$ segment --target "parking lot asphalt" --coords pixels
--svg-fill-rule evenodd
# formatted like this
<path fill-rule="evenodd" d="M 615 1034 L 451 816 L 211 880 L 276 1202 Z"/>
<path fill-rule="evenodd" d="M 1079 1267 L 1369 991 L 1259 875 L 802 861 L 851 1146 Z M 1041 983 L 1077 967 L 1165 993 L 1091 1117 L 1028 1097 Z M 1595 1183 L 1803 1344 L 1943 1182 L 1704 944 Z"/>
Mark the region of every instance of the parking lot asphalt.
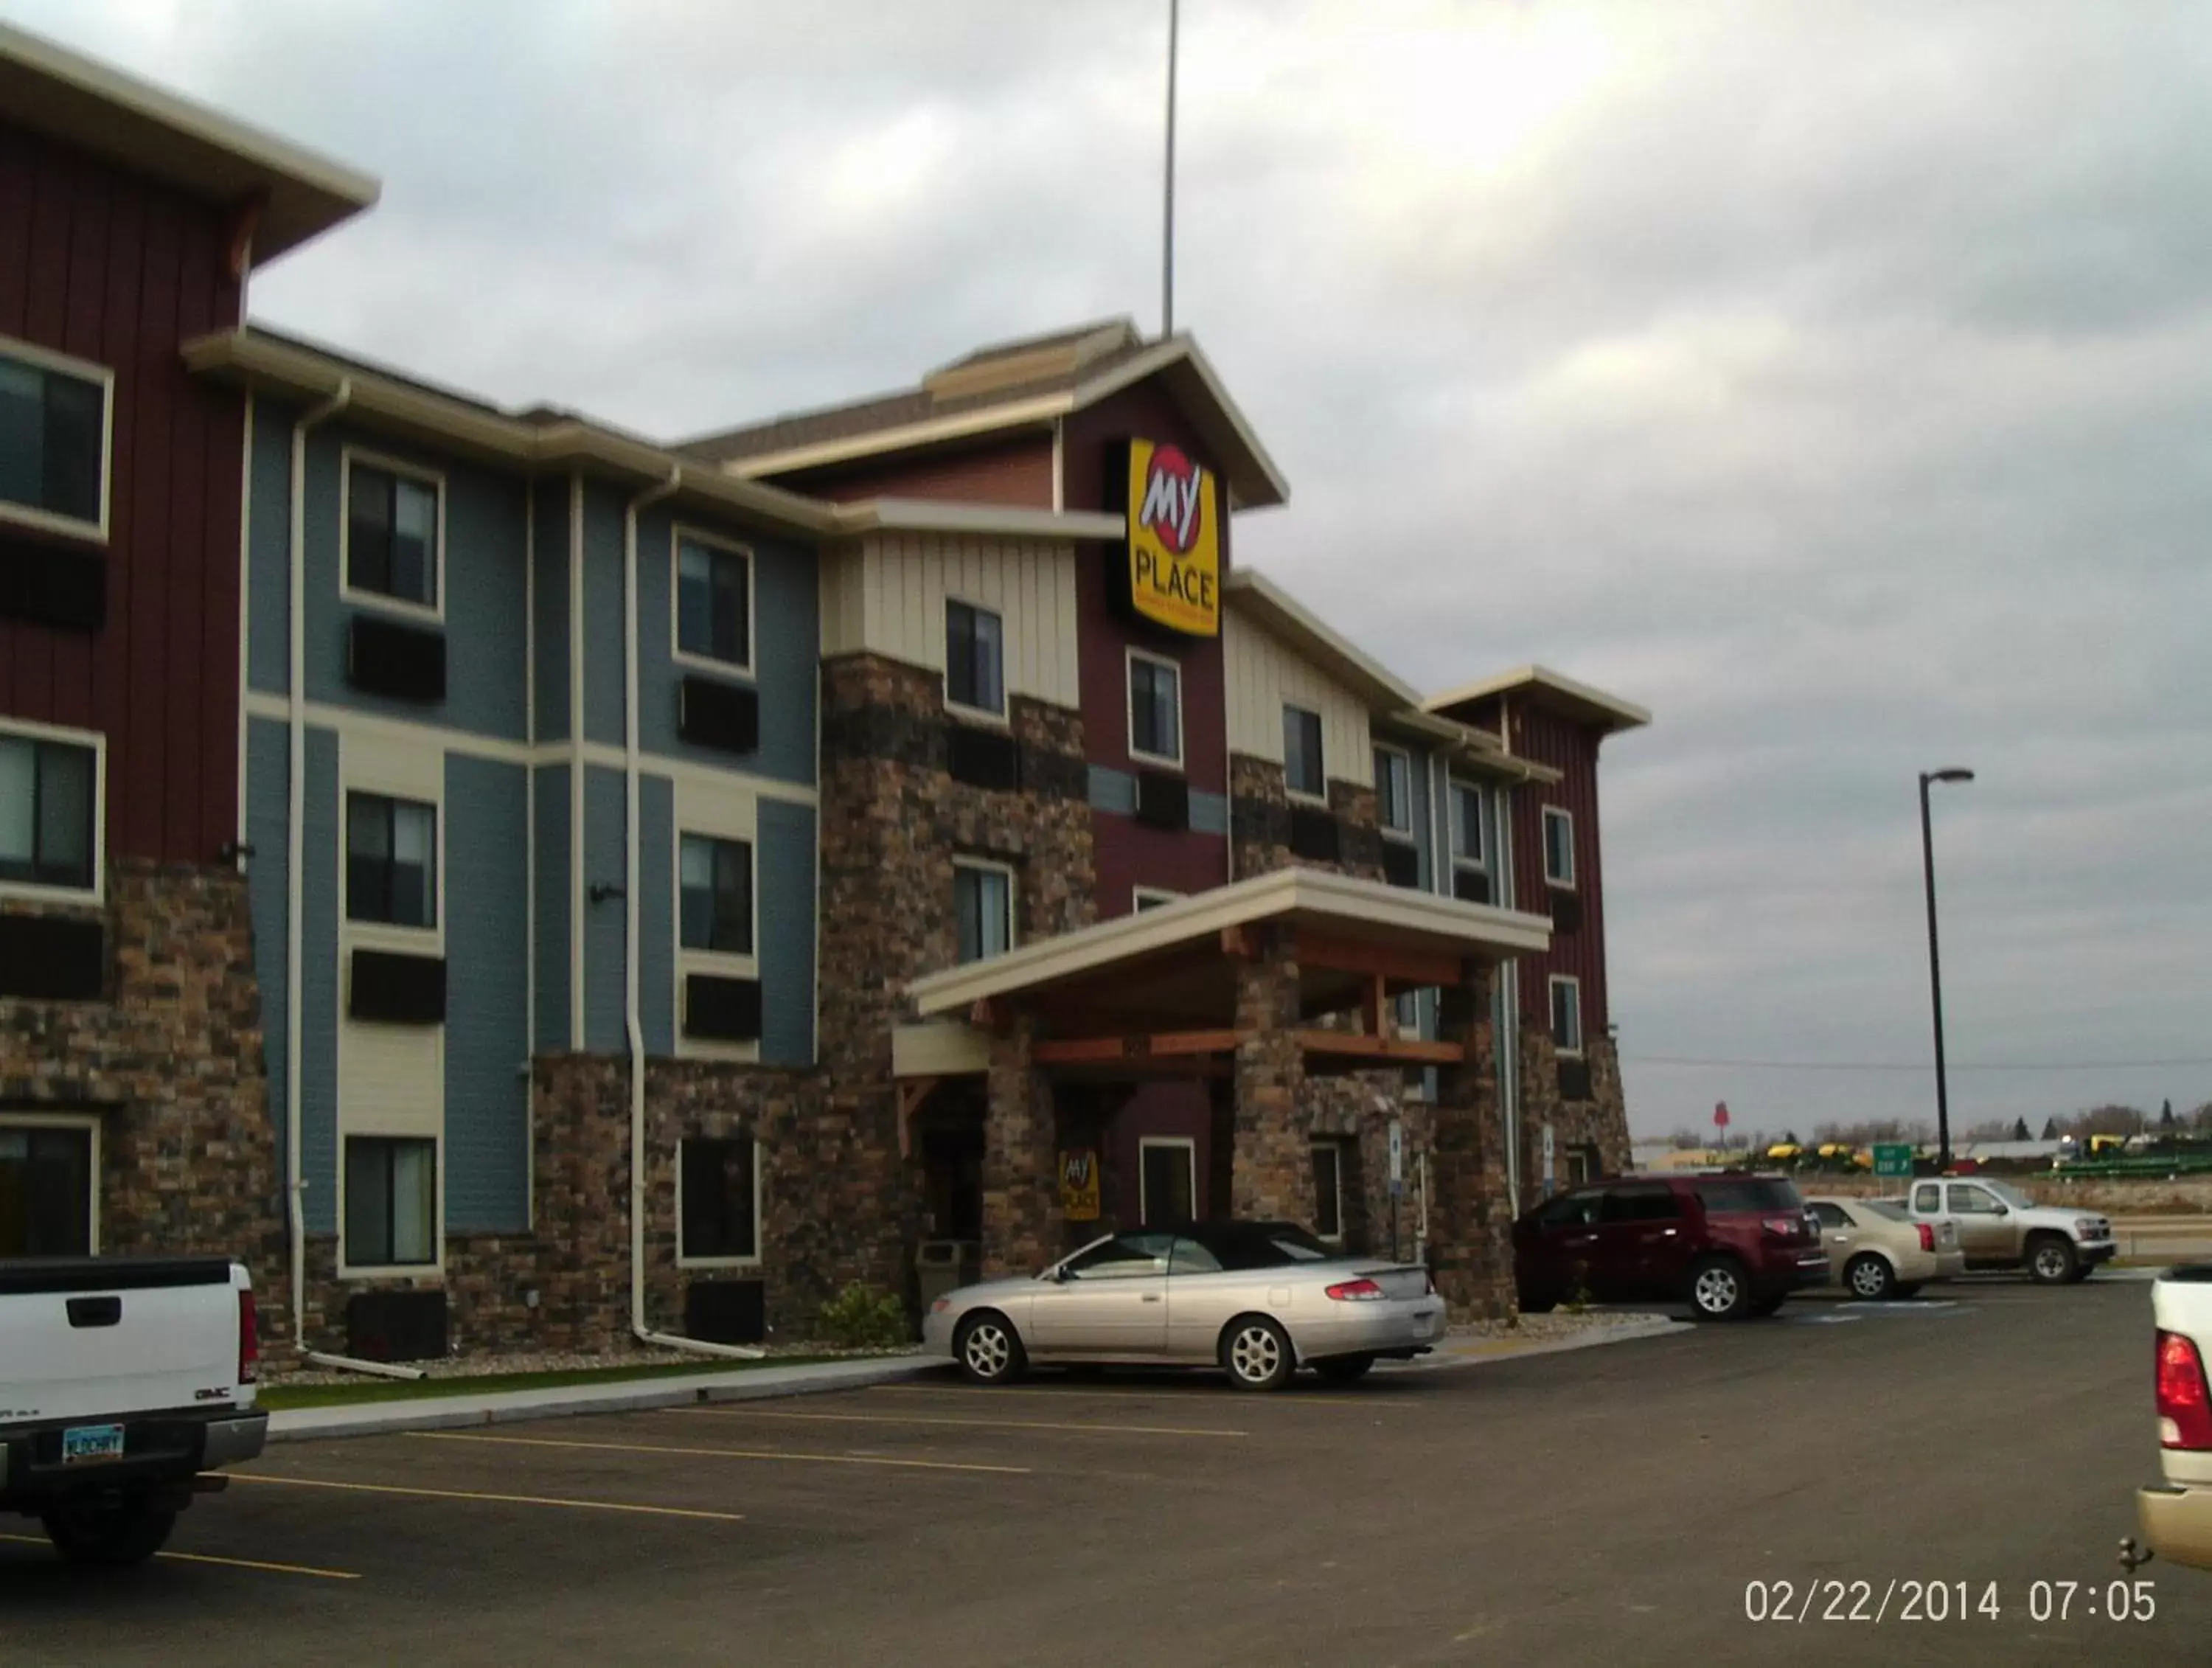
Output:
<path fill-rule="evenodd" d="M 2106 1618 L 2136 1485 L 2155 1476 L 2148 1285 L 2103 1280 L 2062 1290 L 1976 1281 L 1898 1306 L 1801 1300 L 1777 1319 L 1476 1367 L 1379 1370 L 1359 1386 L 1243 1396 L 1218 1379 L 1115 1374 L 975 1391 L 949 1378 L 799 1399 L 285 1446 L 186 1514 L 166 1557 L 121 1575 L 61 1566 L 25 1519 L 0 1519 L 0 1661 L 170 1665 L 261 1659 L 446 1663 L 1285 1664 L 1858 1662 L 2203 1662 L 2212 1635 L 2212 1576 L 2151 1563 L 2152 1620 Z M 1912 1583 L 1944 1585 L 1948 1620 L 1905 1620 Z"/>

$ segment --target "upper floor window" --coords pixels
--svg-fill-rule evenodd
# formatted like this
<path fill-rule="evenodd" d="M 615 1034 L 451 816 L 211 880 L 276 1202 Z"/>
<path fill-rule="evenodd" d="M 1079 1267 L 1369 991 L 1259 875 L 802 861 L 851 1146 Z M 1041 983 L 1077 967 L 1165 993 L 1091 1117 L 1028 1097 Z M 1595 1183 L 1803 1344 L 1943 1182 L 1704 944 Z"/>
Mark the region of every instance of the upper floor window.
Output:
<path fill-rule="evenodd" d="M 1378 746 L 1374 749 L 1374 771 L 1378 824 L 1385 832 L 1409 836 L 1413 833 L 1412 777 L 1410 755 L 1395 748 Z"/>
<path fill-rule="evenodd" d="M 1000 719 L 1006 715 L 1003 622 L 998 612 L 968 603 L 949 599 L 946 604 L 946 652 L 945 699 L 948 703 Z"/>
<path fill-rule="evenodd" d="M 963 965 L 1002 953 L 1012 947 L 1014 934 L 1012 871 L 1001 865 L 957 860 L 954 871 L 954 896 L 957 939 L 957 959 Z"/>
<path fill-rule="evenodd" d="M 0 517 L 103 539 L 107 533 L 109 419 L 112 374 L 100 368 L 12 342 L 0 342 Z"/>
<path fill-rule="evenodd" d="M 347 1136 L 343 1258 L 351 1268 L 371 1268 L 431 1265 L 438 1261 L 437 1152 L 434 1139 Z"/>
<path fill-rule="evenodd" d="M 1549 989 L 1552 1020 L 1552 1033 L 1557 1050 L 1562 1054 L 1578 1055 L 1583 1050 L 1583 1039 L 1579 980 L 1571 976 L 1554 976 L 1551 977 Z"/>
<path fill-rule="evenodd" d="M 437 924 L 437 810 L 434 805 L 363 792 L 348 792 L 347 801 L 346 855 L 347 918 L 352 921 L 428 928 Z"/>
<path fill-rule="evenodd" d="M 96 1250 L 97 1126 L 92 1118 L 65 1114 L 46 1117 L 0 1114 L 0 1258 L 89 1256 Z"/>
<path fill-rule="evenodd" d="M 1181 765 L 1182 751 L 1179 667 L 1175 662 L 1133 649 L 1128 654 L 1129 752 L 1133 758 L 1172 765 Z"/>
<path fill-rule="evenodd" d="M 1141 913 L 1179 901 L 1186 894 L 1163 888 L 1139 886 L 1133 888 L 1133 904 L 1134 912 Z"/>
<path fill-rule="evenodd" d="M 96 891 L 100 760 L 98 746 L 14 733 L 0 733 L 0 882 L 87 892 Z"/>
<path fill-rule="evenodd" d="M 344 583 L 349 593 L 436 612 L 441 608 L 441 483 L 434 476 L 349 454 L 346 455 L 347 507 Z"/>
<path fill-rule="evenodd" d="M 1572 815 L 1566 810 L 1554 807 L 1545 807 L 1542 813 L 1545 876 L 1548 885 L 1570 889 L 1576 886 L 1576 872 Z"/>
<path fill-rule="evenodd" d="M 680 654 L 730 667 L 750 670 L 752 661 L 751 559 L 744 549 L 709 541 L 696 533 L 678 533 L 676 540 L 677 649 Z"/>
<path fill-rule="evenodd" d="M 1285 785 L 1289 794 L 1315 799 L 1326 798 L 1326 776 L 1323 756 L 1322 718 L 1318 713 L 1287 703 L 1283 709 Z"/>
<path fill-rule="evenodd" d="M 680 840 L 680 944 L 684 949 L 749 956 L 754 950 L 753 855 L 751 844 L 743 841 L 684 834 Z"/>
<path fill-rule="evenodd" d="M 1455 781 L 1450 784 L 1449 797 L 1451 852 L 1455 863 L 1473 867 L 1486 867 L 1481 789 L 1473 785 Z"/>

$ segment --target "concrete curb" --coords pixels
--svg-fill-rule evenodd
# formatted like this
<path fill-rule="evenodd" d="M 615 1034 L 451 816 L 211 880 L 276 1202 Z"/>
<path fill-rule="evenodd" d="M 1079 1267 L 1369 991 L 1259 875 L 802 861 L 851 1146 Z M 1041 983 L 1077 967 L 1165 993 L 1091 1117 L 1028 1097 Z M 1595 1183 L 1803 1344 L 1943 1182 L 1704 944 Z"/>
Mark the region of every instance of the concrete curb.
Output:
<path fill-rule="evenodd" d="M 1427 1370 L 1477 1366 L 1578 1350 L 1643 1339 L 1692 1332 L 1696 1324 L 1656 1315 L 1638 1322 L 1592 1328 L 1581 1334 L 1550 1340 L 1524 1342 L 1510 1338 L 1469 1340 L 1456 1345 L 1448 1342 L 1431 1356 L 1414 1364 Z"/>
<path fill-rule="evenodd" d="M 639 1411 L 690 1404 L 771 1398 L 860 1388 L 913 1378 L 945 1365 L 939 1358 L 915 1355 L 693 1374 L 532 1390 L 409 1398 L 343 1406 L 273 1410 L 267 1435 L 270 1442 L 370 1435 L 409 1431 L 459 1428 L 579 1415 Z"/>

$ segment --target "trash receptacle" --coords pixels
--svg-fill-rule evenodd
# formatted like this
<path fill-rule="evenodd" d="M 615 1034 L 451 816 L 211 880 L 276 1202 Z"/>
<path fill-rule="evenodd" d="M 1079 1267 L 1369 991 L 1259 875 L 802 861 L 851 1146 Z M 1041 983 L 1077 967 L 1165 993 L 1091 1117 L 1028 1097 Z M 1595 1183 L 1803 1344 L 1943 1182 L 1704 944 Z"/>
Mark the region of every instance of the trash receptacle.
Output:
<path fill-rule="evenodd" d="M 936 1299 L 963 1285 L 974 1283 L 980 1278 L 980 1244 L 975 1241 L 936 1239 L 920 1242 L 916 1252 L 917 1281 L 921 1305 L 926 1314 Z"/>

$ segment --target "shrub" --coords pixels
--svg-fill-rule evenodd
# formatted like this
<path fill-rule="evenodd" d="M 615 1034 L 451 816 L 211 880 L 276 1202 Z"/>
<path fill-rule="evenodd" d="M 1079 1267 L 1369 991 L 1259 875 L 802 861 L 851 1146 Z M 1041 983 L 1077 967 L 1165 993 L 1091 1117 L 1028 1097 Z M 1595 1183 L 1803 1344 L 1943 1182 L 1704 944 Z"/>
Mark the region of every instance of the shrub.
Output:
<path fill-rule="evenodd" d="M 912 1332 L 903 1305 L 896 1297 L 869 1284 L 851 1282 L 821 1309 L 817 1330 L 823 1342 L 849 1348 L 891 1348 L 903 1346 L 912 1342 Z"/>

